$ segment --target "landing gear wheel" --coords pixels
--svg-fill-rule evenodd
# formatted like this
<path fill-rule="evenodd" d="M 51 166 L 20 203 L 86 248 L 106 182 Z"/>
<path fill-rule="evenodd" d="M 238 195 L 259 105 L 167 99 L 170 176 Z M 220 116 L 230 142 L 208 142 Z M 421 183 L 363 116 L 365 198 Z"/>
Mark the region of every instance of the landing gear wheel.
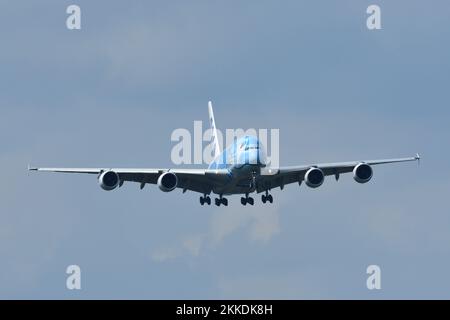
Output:
<path fill-rule="evenodd" d="M 268 202 L 273 203 L 273 198 L 271 194 L 270 196 L 268 189 L 267 191 L 266 189 L 265 194 L 264 196 L 263 194 L 261 198 L 263 203 L 264 203 Z"/>
<path fill-rule="evenodd" d="M 254 205 L 254 199 L 252 197 L 248 197 L 246 200 L 250 205 Z"/>
<path fill-rule="evenodd" d="M 247 199 L 243 197 L 241 197 L 241 204 L 245 206 L 247 202 Z"/>
<path fill-rule="evenodd" d="M 215 198 L 215 204 L 216 206 L 220 206 L 221 202 L 221 199 L 217 198 Z"/>
<path fill-rule="evenodd" d="M 205 200 L 205 202 L 209 205 L 211 205 L 211 199 L 208 195 Z"/>
<path fill-rule="evenodd" d="M 221 201 L 221 202 L 224 206 L 228 206 L 228 200 L 226 198 L 222 198 Z"/>
<path fill-rule="evenodd" d="M 200 197 L 200 204 L 203 206 L 205 202 L 205 198 L 204 197 Z"/>

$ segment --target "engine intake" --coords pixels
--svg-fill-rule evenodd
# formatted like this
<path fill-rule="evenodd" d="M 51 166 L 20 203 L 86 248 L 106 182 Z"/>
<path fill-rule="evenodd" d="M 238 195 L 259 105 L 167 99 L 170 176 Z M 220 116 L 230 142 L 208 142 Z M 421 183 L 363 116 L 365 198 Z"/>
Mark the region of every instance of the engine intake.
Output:
<path fill-rule="evenodd" d="M 373 171 L 370 165 L 363 163 L 359 163 L 353 170 L 353 177 L 356 182 L 361 183 L 365 183 L 369 181 L 372 177 L 373 175 Z"/>
<path fill-rule="evenodd" d="M 311 168 L 306 172 L 305 177 L 305 182 L 307 186 L 312 188 L 316 188 L 322 185 L 324 181 L 324 174 L 322 170 L 318 168 Z"/>
<path fill-rule="evenodd" d="M 113 171 L 106 171 L 102 173 L 101 173 L 98 179 L 100 185 L 103 190 L 110 191 L 114 189 L 119 185 L 120 181 L 120 179 L 117 173 Z"/>
<path fill-rule="evenodd" d="M 177 175 L 171 172 L 167 172 L 162 174 L 161 174 L 158 179 L 157 183 L 160 190 L 164 192 L 168 192 L 172 191 L 177 187 L 178 183 L 178 180 Z"/>

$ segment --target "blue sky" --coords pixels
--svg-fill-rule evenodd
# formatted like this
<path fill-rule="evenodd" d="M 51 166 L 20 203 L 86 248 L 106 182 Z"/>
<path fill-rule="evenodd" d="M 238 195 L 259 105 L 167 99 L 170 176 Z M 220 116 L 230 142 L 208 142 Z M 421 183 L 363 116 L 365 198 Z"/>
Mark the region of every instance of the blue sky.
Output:
<path fill-rule="evenodd" d="M 450 137 L 448 99 L 450 77 L 449 4 L 445 1 L 282 1 L 133 1 L 80 1 L 83 29 L 71 32 L 65 28 L 66 8 L 72 1 L 0 1 L 0 167 L 0 298 L 361 298 L 449 298 L 450 234 L 448 143 Z M 120 191 L 103 192 L 93 176 L 27 173 L 27 165 L 60 166 L 170 167 L 171 133 L 175 128 L 193 128 L 193 120 L 207 121 L 207 100 L 214 100 L 216 123 L 219 128 L 280 128 L 280 165 L 410 156 L 419 151 L 423 158 L 419 167 L 414 163 L 375 167 L 373 181 L 362 186 L 354 182 L 351 175 L 342 176 L 338 184 L 331 178 L 316 190 L 290 185 L 282 192 L 274 190 L 274 205 L 257 204 L 252 208 L 240 206 L 239 197 L 229 197 L 230 207 L 199 207 L 197 194 L 176 191 L 166 194 L 151 186 L 140 192 L 138 184 L 127 183 Z M 366 287 L 366 267 L 372 263 L 382 267 L 382 290 L 369 292 Z M 82 271 L 82 291 L 69 291 L 65 287 L 67 265 L 78 264 Z M 366 7 L 375 3 L 382 9 L 382 31 L 366 30 Z"/>

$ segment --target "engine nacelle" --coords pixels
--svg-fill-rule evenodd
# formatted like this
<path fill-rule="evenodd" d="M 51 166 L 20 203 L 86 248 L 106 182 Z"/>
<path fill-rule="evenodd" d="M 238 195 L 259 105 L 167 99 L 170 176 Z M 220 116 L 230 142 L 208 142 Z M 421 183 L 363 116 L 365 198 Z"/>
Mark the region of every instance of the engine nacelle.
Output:
<path fill-rule="evenodd" d="M 100 185 L 103 190 L 110 191 L 118 187 L 120 181 L 119 177 L 117 173 L 113 171 L 106 171 L 102 173 L 101 173 L 98 179 Z"/>
<path fill-rule="evenodd" d="M 175 173 L 170 172 L 166 172 L 166 173 L 161 174 L 158 179 L 157 183 L 160 190 L 164 192 L 168 192 L 172 191 L 177 187 L 178 183 L 178 179 Z"/>
<path fill-rule="evenodd" d="M 365 163 L 359 163 L 353 170 L 353 177 L 356 182 L 361 183 L 365 183 L 369 181 L 372 177 L 373 175 L 373 171 L 370 165 L 369 165 Z"/>
<path fill-rule="evenodd" d="M 322 185 L 324 181 L 324 174 L 322 170 L 318 168 L 313 167 L 308 170 L 305 175 L 304 179 L 307 186 L 312 188 L 316 188 Z"/>

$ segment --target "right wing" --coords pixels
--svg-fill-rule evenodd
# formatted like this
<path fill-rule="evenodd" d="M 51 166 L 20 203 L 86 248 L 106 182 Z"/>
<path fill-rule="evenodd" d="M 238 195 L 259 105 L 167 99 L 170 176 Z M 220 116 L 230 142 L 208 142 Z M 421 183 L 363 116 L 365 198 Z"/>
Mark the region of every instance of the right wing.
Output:
<path fill-rule="evenodd" d="M 325 176 L 335 175 L 337 179 L 340 174 L 352 172 L 356 165 L 363 163 L 373 165 L 395 163 L 412 161 L 416 161 L 420 160 L 420 156 L 418 154 L 414 157 L 390 159 L 375 160 L 357 161 L 346 162 L 314 164 L 302 165 L 298 166 L 282 167 L 275 169 L 269 168 L 263 169 L 257 186 L 257 193 L 262 192 L 268 189 L 272 189 L 278 187 L 282 189 L 285 185 L 296 182 L 301 183 L 304 179 L 306 172 L 311 168 L 315 167 L 321 169 Z"/>
<path fill-rule="evenodd" d="M 177 187 L 183 189 L 183 193 L 187 190 L 207 194 L 211 193 L 213 187 L 217 184 L 222 184 L 229 180 L 229 171 L 225 169 L 218 170 L 198 169 L 151 169 L 139 168 L 135 169 L 117 168 L 35 168 L 29 167 L 28 170 L 33 171 L 51 172 L 64 173 L 95 174 L 99 175 L 104 172 L 109 171 L 113 171 L 118 174 L 121 186 L 126 181 L 136 182 L 141 184 L 141 189 L 147 184 L 156 184 L 160 175 L 166 172 L 171 172 L 176 174 L 178 179 L 178 183 Z"/>

